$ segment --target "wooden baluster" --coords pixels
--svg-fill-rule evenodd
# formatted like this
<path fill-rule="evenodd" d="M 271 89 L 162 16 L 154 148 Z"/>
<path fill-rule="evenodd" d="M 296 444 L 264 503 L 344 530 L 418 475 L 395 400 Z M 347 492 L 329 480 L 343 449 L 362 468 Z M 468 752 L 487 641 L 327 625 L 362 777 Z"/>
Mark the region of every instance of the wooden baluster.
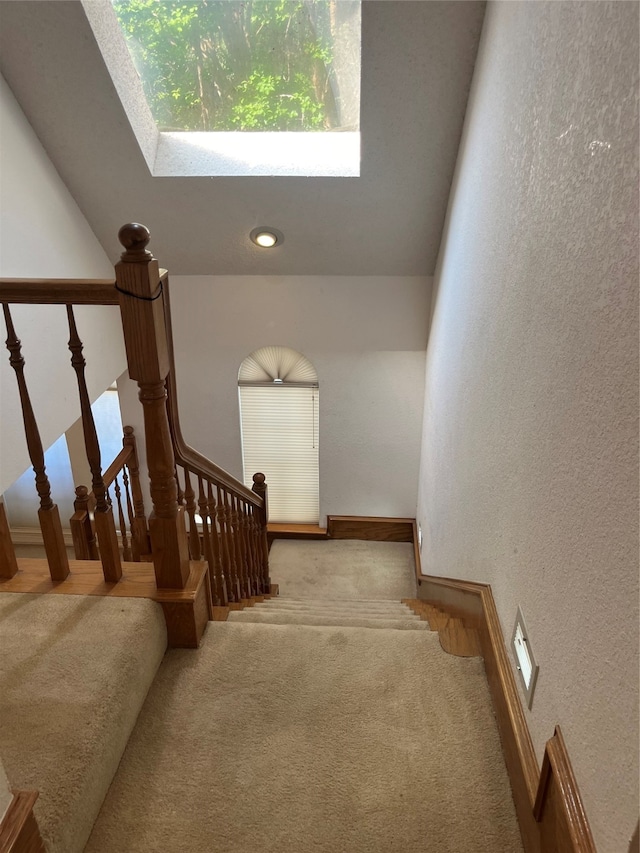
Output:
<path fill-rule="evenodd" d="M 78 335 L 72 306 L 67 304 L 67 313 L 70 333 L 69 346 L 72 355 L 71 363 L 76 373 L 79 395 L 86 454 L 92 476 L 92 489 L 96 502 L 94 513 L 94 520 L 105 582 L 116 582 L 120 580 L 122 573 L 120 553 L 112 508 L 107 500 L 106 489 L 102 474 L 100 449 L 85 377 L 85 368 L 86 364 L 83 354 L 83 345 Z"/>
<path fill-rule="evenodd" d="M 256 534 L 253 513 L 253 506 L 248 503 L 245 504 L 246 512 L 246 524 L 248 549 L 250 569 L 253 589 L 257 591 L 253 594 L 262 595 L 262 585 L 260 581 L 260 576 L 259 565 L 257 561 Z"/>
<path fill-rule="evenodd" d="M 253 581 L 250 564 L 249 548 L 248 547 L 245 509 L 243 501 L 236 495 L 236 508 L 240 537 L 240 545 L 249 596 L 259 595 L 260 591 L 255 588 Z"/>
<path fill-rule="evenodd" d="M 252 538 L 256 576 L 258 585 L 262 593 L 264 593 L 263 574 L 263 551 L 261 529 L 258 519 L 258 509 L 252 505 L 251 526 L 252 524 Z"/>
<path fill-rule="evenodd" d="M 252 596 L 260 595 L 262 591 L 260 586 L 257 581 L 253 559 L 253 554 L 251 546 L 250 531 L 249 508 L 247 503 L 243 500 L 239 500 L 239 506 L 240 520 L 243 538 L 248 577 Z"/>
<path fill-rule="evenodd" d="M 217 521 L 218 513 L 212 485 L 209 481 L 207 491 L 207 503 L 209 515 L 211 519 L 211 523 L 213 554 L 215 566 L 214 571 L 219 598 L 222 605 L 228 604 L 229 600 L 229 595 L 228 591 L 230 584 L 228 580 L 229 575 L 225 573 L 222 557 L 222 539 Z"/>
<path fill-rule="evenodd" d="M 220 526 L 221 539 L 223 544 L 223 563 L 225 567 L 225 571 L 228 581 L 228 591 L 230 599 L 236 602 L 240 602 L 242 598 L 241 590 L 235 562 L 235 552 L 233 546 L 230 527 L 229 510 L 226 500 L 226 493 L 217 485 L 217 511 L 216 515 Z"/>
<path fill-rule="evenodd" d="M 228 493 L 229 509 L 229 515 L 232 533 L 232 541 L 234 549 L 235 559 L 240 587 L 243 599 L 248 599 L 252 596 L 243 555 L 241 529 L 236 504 L 235 495 Z"/>
<path fill-rule="evenodd" d="M 212 589 L 213 603 L 217 606 L 223 606 L 227 604 L 228 600 L 220 556 L 218 534 L 215 517 L 216 513 L 215 503 L 210 485 L 208 485 L 208 495 L 205 489 L 202 479 L 198 477 L 198 503 L 203 525 L 203 539 L 205 558 L 209 565 L 212 582 Z"/>
<path fill-rule="evenodd" d="M 139 554 L 135 553 L 134 544 L 135 546 L 133 529 L 134 515 L 130 491 L 129 482 L 126 465 L 122 468 L 122 478 L 126 504 L 128 524 L 131 535 L 131 546 L 129 559 L 136 562 L 140 560 Z"/>
<path fill-rule="evenodd" d="M 134 519 L 131 524 L 133 559 L 138 562 L 144 554 L 144 556 L 151 554 L 151 547 L 142 491 L 140 482 L 139 467 L 136 441 L 133 427 L 125 425 L 124 430 L 123 446 L 130 446 L 133 452 L 129 459 L 128 466 L 131 482 L 134 515 Z"/>
<path fill-rule="evenodd" d="M 165 381 L 169 371 L 169 359 L 162 293 L 158 263 L 146 249 L 150 236 L 148 230 L 142 225 L 131 223 L 121 228 L 118 237 L 125 250 L 115 268 L 129 371 L 129 376 L 138 382 L 140 400 L 143 407 L 148 468 L 153 509 L 149 524 L 156 583 L 159 588 L 184 588 L 189 578 L 190 568 L 184 509 L 178 505 L 174 455 L 167 412 Z"/>
<path fill-rule="evenodd" d="M 268 489 L 264 473 L 257 473 L 253 475 L 253 484 L 252 491 L 264 499 L 262 507 L 257 508 L 257 519 L 260 531 L 259 537 L 260 543 L 261 583 L 263 594 L 270 594 L 271 582 L 269 574 L 269 550 L 267 534 L 268 512 Z"/>
<path fill-rule="evenodd" d="M 9 579 L 15 575 L 18 571 L 18 566 L 14 548 L 12 543 L 10 530 L 5 510 L 4 503 L 0 500 L 0 578 L 5 579 Z"/>
<path fill-rule="evenodd" d="M 198 505 L 202 528 L 202 549 L 203 559 L 209 564 L 209 575 L 212 582 L 210 586 L 211 594 L 211 604 L 218 605 L 218 598 L 215 580 L 214 565 L 214 559 L 212 541 L 213 538 L 211 528 L 214 523 L 209 518 L 207 502 L 203 484 L 201 478 L 198 476 L 198 493 L 199 505 Z"/>
<path fill-rule="evenodd" d="M 184 471 L 185 477 L 185 486 L 184 495 L 186 511 L 189 519 L 189 547 L 192 560 L 202 560 L 200 534 L 197 527 L 196 518 L 196 507 L 195 494 L 189 476 L 189 472 L 185 467 Z"/>
<path fill-rule="evenodd" d="M 86 486 L 79 486 L 75 489 L 76 497 L 74 501 L 74 514 L 70 520 L 70 525 L 76 560 L 99 560 L 99 556 L 91 520 L 89 509 L 90 496 Z"/>
<path fill-rule="evenodd" d="M 118 513 L 118 517 L 120 529 L 122 548 L 122 554 L 124 561 L 132 561 L 132 553 L 129 544 L 127 534 L 127 527 L 125 517 L 123 510 L 121 489 L 117 475 L 114 482 L 114 488 Z"/>
<path fill-rule="evenodd" d="M 27 447 L 35 475 L 35 483 L 40 502 L 38 513 L 50 574 L 53 581 L 62 581 L 69 575 L 69 564 L 57 505 L 52 500 L 49 480 L 46 473 L 43 447 L 29 395 L 24 374 L 25 361 L 21 353 L 21 343 L 15 332 L 8 305 L 3 303 L 3 308 L 7 332 L 6 346 L 10 354 L 9 361 L 16 375 L 23 415 Z"/>
<path fill-rule="evenodd" d="M 174 475 L 176 480 L 177 494 L 177 502 L 179 506 L 184 506 L 185 500 L 185 495 L 184 491 L 181 486 L 180 481 L 178 473 L 177 465 L 174 469 Z"/>

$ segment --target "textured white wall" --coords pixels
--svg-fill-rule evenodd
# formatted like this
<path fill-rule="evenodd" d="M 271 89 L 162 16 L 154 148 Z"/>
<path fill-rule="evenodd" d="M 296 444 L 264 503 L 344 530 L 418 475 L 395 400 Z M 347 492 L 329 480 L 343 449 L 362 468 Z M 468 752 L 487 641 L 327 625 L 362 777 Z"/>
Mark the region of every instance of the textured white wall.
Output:
<path fill-rule="evenodd" d="M 113 269 L 91 229 L 48 158 L 4 80 L 0 78 L 0 273 L 3 277 L 113 278 Z M 69 334 L 64 306 L 35 307 L 15 306 L 12 311 L 17 334 L 22 341 L 26 378 L 45 448 L 51 445 L 79 416 L 76 376 L 70 366 L 67 345 Z M 75 310 L 78 329 L 85 346 L 88 388 L 93 400 L 126 368 L 119 311 L 116 307 L 80 307 Z M 15 376 L 8 363 L 8 352 L 0 360 L 0 493 L 29 467 Z"/>
<path fill-rule="evenodd" d="M 330 514 L 413 516 L 415 509 L 424 387 L 424 357 L 431 279 L 403 277 L 222 277 L 192 276 L 171 278 L 172 308 L 181 417 L 186 441 L 239 478 L 242 471 L 237 385 L 237 374 L 241 361 L 254 349 L 274 343 L 292 347 L 307 356 L 318 370 L 320 386 L 320 517 Z"/>
<path fill-rule="evenodd" d="M 427 355 L 425 409 L 418 517 L 424 530 L 423 569 L 434 574 L 491 583 L 507 641 L 520 603 L 541 670 L 532 709 L 527 716 L 539 760 L 556 723 L 562 726 L 599 853 L 625 852 L 638 818 L 638 246 L 638 125 L 638 5 L 629 3 L 509 3 L 489 4 L 436 280 L 437 292 Z"/>

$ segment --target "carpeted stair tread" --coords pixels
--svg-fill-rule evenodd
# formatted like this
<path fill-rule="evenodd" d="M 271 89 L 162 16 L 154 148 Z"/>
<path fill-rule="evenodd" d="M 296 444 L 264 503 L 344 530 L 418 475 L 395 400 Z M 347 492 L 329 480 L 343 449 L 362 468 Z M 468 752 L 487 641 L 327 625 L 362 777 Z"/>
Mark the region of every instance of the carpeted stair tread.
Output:
<path fill-rule="evenodd" d="M 404 618 L 419 619 L 419 616 L 406 607 L 390 608 L 316 607 L 312 604 L 296 606 L 260 603 L 253 606 L 254 612 L 308 613 L 331 615 L 351 615 L 360 617 L 365 616 L 388 618 Z"/>
<path fill-rule="evenodd" d="M 253 607 L 240 611 L 230 611 L 228 618 L 228 622 L 250 622 L 262 624 L 277 624 L 354 627 L 361 628 L 385 628 L 403 630 L 430 630 L 428 622 L 417 620 L 401 618 L 397 619 L 389 618 L 331 614 L 327 615 L 317 614 L 308 614 L 296 612 L 289 613 L 285 612 L 256 612 L 257 608 Z"/>
<path fill-rule="evenodd" d="M 317 602 L 313 600 L 301 602 L 290 602 L 285 599 L 276 598 L 259 603 L 266 609 L 278 608 L 297 609 L 303 609 L 311 607 L 318 610 L 348 610 L 352 612 L 360 611 L 397 613 L 410 611 L 410 608 L 399 602 L 380 605 L 372 603 L 355 601 L 333 602 Z"/>
<path fill-rule="evenodd" d="M 160 606 L 148 600 L 91 596 L 0 593 L 0 755 L 12 789 L 40 791 L 34 810 L 48 853 L 81 853 L 166 648 L 166 629 Z"/>
<path fill-rule="evenodd" d="M 210 623 L 200 650 L 169 650 L 158 672 L 84 853 L 151 853 L 248 853 L 381 853 L 442 853 L 446 851 L 485 853 L 518 853 L 522 850 L 512 798 L 481 660 L 454 657 L 442 652 L 436 633 L 424 632 L 221 622 Z"/>
<path fill-rule="evenodd" d="M 265 603 L 270 602 L 283 601 L 289 603 L 307 603 L 312 602 L 320 606 L 325 605 L 341 604 L 360 605 L 377 605 L 381 606 L 390 605 L 399 605 L 403 603 L 398 599 L 371 599 L 327 598 L 318 598 L 314 597 L 296 598 L 286 595 L 281 594 L 277 596 L 266 600 Z"/>

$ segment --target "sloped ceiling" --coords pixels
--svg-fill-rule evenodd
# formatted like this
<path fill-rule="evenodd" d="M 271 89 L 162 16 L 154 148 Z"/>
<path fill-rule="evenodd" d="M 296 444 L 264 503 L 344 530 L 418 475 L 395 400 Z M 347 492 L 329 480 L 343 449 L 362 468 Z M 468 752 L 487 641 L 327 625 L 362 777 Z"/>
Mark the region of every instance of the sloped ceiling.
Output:
<path fill-rule="evenodd" d="M 79 1 L 75 0 L 1 0 L 0 5 L 0 69 L 48 153 L 110 257 L 118 257 L 117 230 L 126 221 L 139 221 L 151 228 L 153 252 L 173 274 L 356 275 L 433 275 L 484 13 L 484 2 L 432 2 L 428 0 L 363 0 L 362 19 L 361 176 L 357 178 L 247 177 L 152 177 L 144 161 Z M 285 244 L 271 251 L 256 249 L 247 236 L 253 227 L 266 224 L 277 228 L 285 234 Z"/>

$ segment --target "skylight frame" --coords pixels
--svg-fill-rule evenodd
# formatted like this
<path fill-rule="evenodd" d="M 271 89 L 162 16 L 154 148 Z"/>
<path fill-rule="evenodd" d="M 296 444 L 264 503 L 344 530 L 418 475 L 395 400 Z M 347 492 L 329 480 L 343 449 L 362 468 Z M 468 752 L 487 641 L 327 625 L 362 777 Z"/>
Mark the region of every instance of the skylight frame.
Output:
<path fill-rule="evenodd" d="M 114 85 L 151 175 L 155 177 L 278 176 L 323 177 L 360 177 L 360 131 L 321 132 L 315 131 L 249 131 L 168 132 L 159 130 L 147 102 L 141 81 L 132 61 L 125 38 L 110 0 L 80 0 Z"/>

